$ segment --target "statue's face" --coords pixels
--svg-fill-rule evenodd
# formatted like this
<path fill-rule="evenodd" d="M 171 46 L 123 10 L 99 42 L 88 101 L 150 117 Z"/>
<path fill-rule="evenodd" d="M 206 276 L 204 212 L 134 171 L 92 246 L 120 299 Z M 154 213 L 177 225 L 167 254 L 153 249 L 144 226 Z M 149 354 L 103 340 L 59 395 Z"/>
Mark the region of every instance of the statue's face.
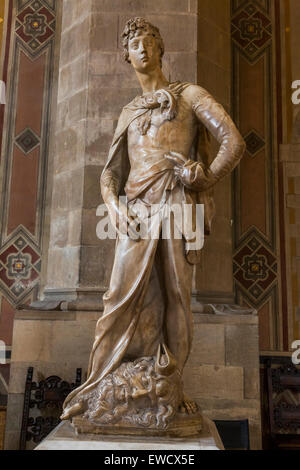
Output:
<path fill-rule="evenodd" d="M 131 63 L 135 70 L 141 73 L 148 73 L 160 66 L 160 56 L 161 52 L 157 42 L 153 36 L 146 32 L 141 32 L 140 34 L 133 38 L 129 40 L 128 48 L 129 56 Z"/>

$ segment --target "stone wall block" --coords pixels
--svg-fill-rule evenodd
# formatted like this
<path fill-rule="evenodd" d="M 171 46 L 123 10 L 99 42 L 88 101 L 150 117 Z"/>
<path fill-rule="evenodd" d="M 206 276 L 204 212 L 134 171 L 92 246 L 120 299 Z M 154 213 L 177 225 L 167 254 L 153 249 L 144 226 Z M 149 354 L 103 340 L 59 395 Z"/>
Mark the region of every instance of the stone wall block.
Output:
<path fill-rule="evenodd" d="M 24 394 L 25 388 L 26 379 L 27 371 L 29 367 L 37 366 L 37 364 L 41 365 L 42 370 L 44 367 L 44 363 L 42 362 L 31 360 L 27 360 L 27 357 L 23 357 L 23 361 L 21 356 L 20 362 L 13 362 L 11 366 L 11 374 L 9 386 L 9 393 L 12 395 L 20 394 Z"/>
<path fill-rule="evenodd" d="M 6 419 L 5 438 L 5 444 L 4 446 L 5 450 L 17 450 L 19 442 L 20 436 L 20 432 L 22 424 L 22 420 L 24 401 L 24 394 L 10 394 L 8 397 L 8 403 L 7 407 L 9 410 L 9 419 Z M 25 385 L 26 375 L 25 374 L 24 385 L 25 389 Z"/>
<path fill-rule="evenodd" d="M 28 321 L 23 323 L 17 322 L 14 329 L 14 337 L 20 338 L 18 342 L 14 342 L 14 346 L 11 359 L 13 363 L 26 360 L 26 362 L 35 361 L 47 362 L 51 360 L 51 330 L 52 326 L 51 322 L 44 322 L 42 330 L 38 336 L 36 333 L 36 323 L 32 321 Z M 25 350 L 27 354 L 23 354 Z"/>
<path fill-rule="evenodd" d="M 135 88 L 139 86 L 136 75 L 130 64 L 126 62 L 121 51 L 117 53 L 98 51 L 91 52 L 89 63 L 89 77 L 90 81 L 96 81 L 99 88 L 114 88 L 119 89 L 121 83 L 123 88 Z"/>
<path fill-rule="evenodd" d="M 229 17 L 228 17 L 230 9 L 230 0 L 222 0 L 222 6 L 220 6 L 220 0 L 200 0 L 199 3 L 198 10 L 200 17 L 209 20 L 213 24 L 225 32 L 230 33 L 230 22 L 228 21 Z"/>
<path fill-rule="evenodd" d="M 287 194 L 286 199 L 286 204 L 287 208 L 300 208 L 300 195 L 297 195 Z"/>
<path fill-rule="evenodd" d="M 52 335 L 52 361 L 55 363 L 60 363 L 60 369 L 59 373 L 64 377 L 66 374 L 64 371 L 68 370 L 68 375 L 73 374 L 75 377 L 76 368 L 82 368 L 86 371 L 88 364 L 86 360 L 90 354 L 94 340 L 95 326 L 95 322 L 87 320 L 85 321 L 81 321 L 79 329 L 78 326 L 78 321 L 73 321 L 63 322 L 59 321 L 53 322 Z M 76 354 L 74 358 L 74 345 L 76 345 Z M 66 336 L 66 329 L 68 330 L 68 334 Z"/>
<path fill-rule="evenodd" d="M 94 12 L 91 17 L 90 44 L 90 51 L 116 51 L 118 46 L 118 17 L 116 14 L 108 13 L 98 13 Z"/>
<path fill-rule="evenodd" d="M 96 217 L 96 212 L 95 208 L 90 209 L 82 209 L 82 228 L 81 241 L 83 245 L 99 245 L 101 242 L 97 236 L 96 231 L 97 225 L 102 218 L 97 216 Z M 105 216 L 108 216 L 107 212 Z"/>
<path fill-rule="evenodd" d="M 259 361 L 258 354 L 258 330 L 256 326 L 246 325 L 227 325 L 225 331 L 226 364 L 230 366 L 238 366 L 242 365 L 246 367 L 258 368 Z"/>
<path fill-rule="evenodd" d="M 222 293 L 220 292 L 228 293 L 233 292 L 232 269 L 232 244 L 229 242 L 218 240 L 214 230 L 213 232 L 205 241 L 205 247 L 202 254 L 202 260 L 200 264 L 196 266 L 196 280 L 195 278 L 197 289 L 201 292 L 211 292 Z M 218 255 L 216 258 L 216 252 Z"/>
<path fill-rule="evenodd" d="M 260 375 L 259 370 L 258 368 L 254 368 L 246 367 L 244 370 L 244 394 L 246 399 L 256 399 L 259 397 L 260 391 Z"/>
<path fill-rule="evenodd" d="M 225 365 L 225 330 L 223 325 L 207 324 L 196 324 L 194 327 L 194 336 L 192 350 L 188 363 L 188 366 L 195 367 L 204 364 L 211 365 Z"/>
<path fill-rule="evenodd" d="M 219 216 L 214 218 L 214 240 L 217 241 L 222 241 L 231 244 L 232 240 L 232 235 L 231 237 L 232 231 L 231 220 L 221 215 L 217 215 Z"/>
<path fill-rule="evenodd" d="M 202 260 L 200 264 L 196 266 L 196 285 L 198 290 L 204 292 L 233 292 L 232 269 L 232 238 L 231 215 L 231 187 L 230 176 L 218 183 L 214 191 L 214 195 L 217 211 L 212 226 L 212 232 L 210 236 L 206 237 L 204 248 L 202 252 Z M 214 150 L 215 155 L 218 150 Z"/>
<path fill-rule="evenodd" d="M 84 88 L 66 99 L 59 102 L 57 106 L 57 130 L 60 131 L 78 124 L 82 120 L 86 118 L 87 112 L 87 102 L 88 92 L 87 88 Z"/>
<path fill-rule="evenodd" d="M 60 71 L 59 81 L 58 98 L 58 103 L 66 99 L 66 98 L 70 98 L 74 95 L 83 90 L 87 88 L 88 84 L 88 58 L 87 54 L 82 54 L 77 57 L 72 61 L 62 67 Z"/>
<path fill-rule="evenodd" d="M 61 173 L 74 171 L 79 169 L 84 165 L 85 151 L 85 144 L 86 122 L 84 119 L 69 127 L 57 131 L 56 135 L 54 163 L 56 171 L 55 172 L 56 176 L 60 175 Z"/>
<path fill-rule="evenodd" d="M 289 177 L 296 177 L 300 176 L 300 167 L 299 163 L 287 163 L 285 164 L 286 172 L 286 176 Z"/>
<path fill-rule="evenodd" d="M 198 37 L 198 41 L 199 53 L 204 55 L 204 57 L 207 57 L 207 52 L 209 49 L 209 60 L 219 66 L 223 69 L 230 71 L 230 37 L 210 22 L 206 20 L 200 16 L 199 19 Z"/>
<path fill-rule="evenodd" d="M 56 248 L 51 250 L 51 263 L 48 263 L 47 286 L 48 289 L 55 288 L 59 288 L 59 289 L 63 286 L 65 288 L 73 288 L 78 286 L 79 280 L 80 251 L 80 246 L 76 247 L 67 246 L 62 249 Z"/>
<path fill-rule="evenodd" d="M 211 93 L 215 98 L 219 102 L 224 106 L 229 107 L 231 98 L 230 94 L 231 92 L 230 83 L 230 72 L 213 63 L 206 57 L 201 55 L 198 59 L 198 79 L 201 86 Z"/>
<path fill-rule="evenodd" d="M 228 175 L 220 181 L 217 184 L 214 189 L 214 199 L 216 203 L 217 207 L 217 216 L 221 215 L 227 218 L 227 219 L 231 218 L 231 175 Z M 213 155 L 217 155 L 220 146 L 215 139 L 212 139 L 212 149 Z"/>
<path fill-rule="evenodd" d="M 95 212 L 97 207 L 102 203 L 100 188 L 100 178 L 103 168 L 102 166 L 90 165 L 86 165 L 84 175 L 84 191 L 83 204 L 83 208 L 87 209 L 94 208 Z"/>
<path fill-rule="evenodd" d="M 198 0 L 189 0 L 189 12 L 192 13 L 197 14 L 198 12 L 198 2 L 199 4 Z M 200 1 L 201 3 L 201 0 Z"/>
<path fill-rule="evenodd" d="M 197 52 L 184 52 L 178 53 L 176 52 L 166 53 L 166 58 L 168 61 L 169 72 L 170 76 L 167 75 L 170 81 L 177 81 L 177 80 L 190 82 L 193 83 L 197 83 L 197 66 L 196 68 L 197 60 Z"/>
<path fill-rule="evenodd" d="M 62 248 L 68 244 L 69 222 L 69 211 L 60 211 L 59 213 L 53 214 L 51 221 L 51 232 L 50 247 L 55 247 Z"/>
<path fill-rule="evenodd" d="M 295 193 L 299 195 L 300 195 L 300 177 L 298 176 L 294 178 L 294 183 Z"/>
<path fill-rule="evenodd" d="M 61 43 L 60 62 L 60 68 L 76 60 L 78 57 L 87 53 L 89 49 L 89 44 L 90 24 L 91 20 L 89 15 L 84 20 L 65 32 L 62 33 Z"/>
<path fill-rule="evenodd" d="M 81 250 L 80 277 L 81 281 L 81 287 L 95 287 L 108 288 L 111 271 L 114 258 L 115 240 L 104 240 L 100 243 L 99 239 L 99 246 L 83 246 Z"/>
<path fill-rule="evenodd" d="M 133 88 L 121 88 L 117 91 L 113 88 L 102 88 L 100 81 L 96 81 L 92 80 L 89 91 L 89 100 L 88 104 L 89 112 L 89 118 L 93 119 L 99 117 L 100 112 L 102 119 L 118 120 L 123 107 L 133 100 L 136 96 L 141 94 L 141 91 L 139 87 Z"/>
<path fill-rule="evenodd" d="M 83 22 L 86 18 L 90 16 L 91 12 L 91 8 L 92 0 L 63 0 L 62 27 L 63 32 L 72 27 Z"/>
<path fill-rule="evenodd" d="M 59 210 L 74 209 L 82 207 L 83 194 L 84 182 L 84 171 L 81 167 L 77 169 L 68 171 L 58 174 L 54 178 L 53 191 L 52 210 Z"/>
<path fill-rule="evenodd" d="M 68 240 L 66 245 L 75 247 L 80 245 L 82 242 L 82 234 L 83 226 L 80 230 L 78 227 L 82 224 L 83 216 L 82 214 L 83 210 L 82 208 L 77 208 L 79 209 L 74 209 L 68 212 L 69 217 L 68 218 Z"/>
<path fill-rule="evenodd" d="M 186 13 L 189 11 L 189 0 L 164 0 L 160 1 L 152 0 L 92 0 L 92 7 L 93 13 L 98 12 L 112 12 L 121 13 L 123 12 L 132 14 L 132 18 L 142 13 L 147 13 L 151 14 L 156 13 L 158 14 L 164 12 L 173 13 L 177 13 L 181 12 Z"/>
<path fill-rule="evenodd" d="M 82 208 L 70 210 L 62 210 L 52 211 L 51 228 L 51 236 L 50 245 L 51 249 L 54 248 L 60 248 L 62 249 L 67 246 L 73 246 L 78 247 L 81 243 L 81 231 L 78 227 L 82 220 Z"/>
<path fill-rule="evenodd" d="M 184 374 L 184 381 L 186 392 L 192 397 L 197 400 L 199 398 L 216 398 L 242 400 L 244 395 L 244 376 L 242 367 L 232 367 L 205 365 L 195 367 L 186 367 Z"/>
<path fill-rule="evenodd" d="M 107 119 L 101 119 L 101 115 L 99 115 L 99 118 L 94 117 L 87 120 L 86 135 L 86 160 L 87 164 L 92 162 L 96 162 L 99 164 L 107 163 L 99 160 L 99 154 L 105 153 L 108 157 L 108 154 L 112 141 L 115 129 L 117 124 L 117 120 Z"/>

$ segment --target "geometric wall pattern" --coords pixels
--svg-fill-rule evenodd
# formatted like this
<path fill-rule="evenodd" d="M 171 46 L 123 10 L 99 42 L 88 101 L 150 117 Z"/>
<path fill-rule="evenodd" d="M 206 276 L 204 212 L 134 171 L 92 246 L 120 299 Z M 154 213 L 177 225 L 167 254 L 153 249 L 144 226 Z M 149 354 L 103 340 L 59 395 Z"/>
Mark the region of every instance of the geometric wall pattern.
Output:
<path fill-rule="evenodd" d="M 6 22 L 11 28 L 10 54 L 5 54 L 8 73 L 6 78 L 7 100 L 10 104 L 2 109 L 2 128 L 0 119 L 2 146 L 0 176 L 1 185 L 0 215 L 1 219 L 0 232 L 0 341 L 4 336 L 8 351 L 11 346 L 14 308 L 19 304 L 29 303 L 36 298 L 40 281 L 44 234 L 49 152 L 49 134 L 51 115 L 51 101 L 53 84 L 54 50 L 56 35 L 56 0 L 10 0 L 9 4 L 15 8 L 10 10 L 10 19 Z M 7 366 L 0 365 L 0 374 L 7 380 L 8 375 Z"/>
<path fill-rule="evenodd" d="M 19 13 L 16 18 L 15 25 L 16 34 L 23 42 L 27 50 L 32 56 L 36 56 L 44 45 L 53 37 L 55 33 L 56 21 L 55 14 L 52 12 L 54 5 L 53 3 L 51 8 L 50 3 L 42 0 L 36 0 L 32 2 L 19 2 L 18 9 Z"/>
<path fill-rule="evenodd" d="M 238 46 L 242 55 L 251 63 L 254 63 L 264 52 L 267 45 L 271 43 L 272 37 L 272 26 L 270 18 L 262 4 L 253 2 L 243 2 L 239 7 L 234 9 L 234 13 L 232 17 L 231 26 L 231 34 L 234 44 Z"/>
<path fill-rule="evenodd" d="M 5 360 L 6 364 L 0 364 L 0 381 L 5 389 L 8 388 L 10 366 L 11 342 L 12 331 L 13 309 L 9 302 L 3 298 L 0 291 L 0 340 L 4 341 L 6 345 L 5 352 Z M 13 5 L 11 1 L 7 0 L 2 0 L 0 3 L 0 15 L 3 20 L 0 26 L 1 31 L 0 38 L 1 62 L 0 79 L 3 80 L 7 85 L 7 80 L 10 66 L 9 59 L 11 48 L 11 31 L 13 11 Z M 5 105 L 0 105 L 0 149 L 3 141 L 4 122 L 5 110 Z M 3 162 L 3 157 L 0 151 L 0 166 Z M 1 224 L 3 223 L 2 214 L 1 212 L 0 215 Z"/>
<path fill-rule="evenodd" d="M 233 259 L 234 279 L 243 291 L 244 295 L 252 305 L 258 307 L 267 298 L 276 282 L 277 276 L 277 259 L 266 242 L 256 229 L 248 231 L 246 238 L 243 243 L 240 243 L 240 247 L 236 252 Z"/>
<path fill-rule="evenodd" d="M 287 346 L 282 342 L 283 322 L 282 317 L 284 313 L 279 301 L 280 288 L 279 243 L 277 232 L 278 215 L 276 205 L 276 146 L 274 124 L 273 66 L 276 59 L 273 53 L 274 36 L 276 28 L 272 22 L 274 4 L 268 0 L 231 0 L 232 74 L 232 102 L 234 118 L 245 140 L 247 147 L 246 153 L 233 177 L 234 224 L 234 242 L 233 265 L 235 288 L 238 302 L 258 309 L 260 328 L 260 348 L 264 351 L 282 350 Z"/>
<path fill-rule="evenodd" d="M 39 252 L 33 241 L 29 239 L 27 231 L 20 227 L 13 236 L 0 250 L 0 284 L 1 290 L 6 296 L 14 304 L 20 303 L 32 290 L 36 286 L 41 270 L 41 260 Z"/>
<path fill-rule="evenodd" d="M 265 143 L 264 139 L 261 138 L 255 130 L 251 130 L 244 138 L 247 148 L 247 152 L 253 157 L 254 157 L 265 147 Z"/>
<path fill-rule="evenodd" d="M 40 144 L 40 138 L 29 128 L 27 128 L 22 131 L 20 135 L 16 137 L 15 142 L 22 152 L 27 155 L 29 153 Z"/>

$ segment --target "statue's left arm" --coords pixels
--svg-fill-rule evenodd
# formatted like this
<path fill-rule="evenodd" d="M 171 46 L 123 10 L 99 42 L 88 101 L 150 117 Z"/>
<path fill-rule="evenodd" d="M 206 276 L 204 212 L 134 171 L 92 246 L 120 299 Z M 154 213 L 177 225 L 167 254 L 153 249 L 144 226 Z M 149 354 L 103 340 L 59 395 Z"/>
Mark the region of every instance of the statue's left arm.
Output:
<path fill-rule="evenodd" d="M 244 153 L 246 146 L 244 140 L 230 117 L 225 110 L 207 91 L 200 87 L 191 85 L 186 91 L 186 99 L 188 99 L 197 118 L 208 130 L 220 144 L 219 152 L 209 168 L 206 168 L 204 164 L 190 160 L 183 162 L 177 166 L 175 170 L 184 185 L 195 191 L 202 191 L 208 189 L 232 171 L 239 163 Z M 175 165 L 176 159 L 176 154 L 173 154 Z"/>

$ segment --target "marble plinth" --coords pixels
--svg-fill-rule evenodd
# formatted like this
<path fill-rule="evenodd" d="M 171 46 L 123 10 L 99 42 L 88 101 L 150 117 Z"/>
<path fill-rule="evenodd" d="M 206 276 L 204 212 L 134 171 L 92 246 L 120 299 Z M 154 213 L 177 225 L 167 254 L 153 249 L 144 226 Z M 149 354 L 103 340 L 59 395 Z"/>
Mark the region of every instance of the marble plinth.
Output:
<path fill-rule="evenodd" d="M 81 417 L 75 417 L 72 421 L 72 426 L 74 427 L 76 434 L 98 434 L 102 435 L 133 436 L 152 437 L 185 438 L 198 437 L 202 429 L 202 418 L 200 412 L 197 413 L 192 415 L 177 413 L 167 429 L 166 430 L 149 428 L 142 427 L 138 428 L 127 423 L 126 426 L 117 424 L 111 425 L 97 425 Z"/>
<path fill-rule="evenodd" d="M 198 437 L 188 438 L 139 437 L 138 436 L 132 437 L 109 436 L 90 434 L 82 434 L 77 436 L 70 422 L 63 422 L 34 450 L 93 450 L 116 451 L 133 451 L 137 450 L 148 451 L 163 451 L 192 450 L 196 451 L 203 450 L 224 450 L 222 443 L 215 426 L 213 422 L 209 420 L 205 420 L 202 430 Z"/>

